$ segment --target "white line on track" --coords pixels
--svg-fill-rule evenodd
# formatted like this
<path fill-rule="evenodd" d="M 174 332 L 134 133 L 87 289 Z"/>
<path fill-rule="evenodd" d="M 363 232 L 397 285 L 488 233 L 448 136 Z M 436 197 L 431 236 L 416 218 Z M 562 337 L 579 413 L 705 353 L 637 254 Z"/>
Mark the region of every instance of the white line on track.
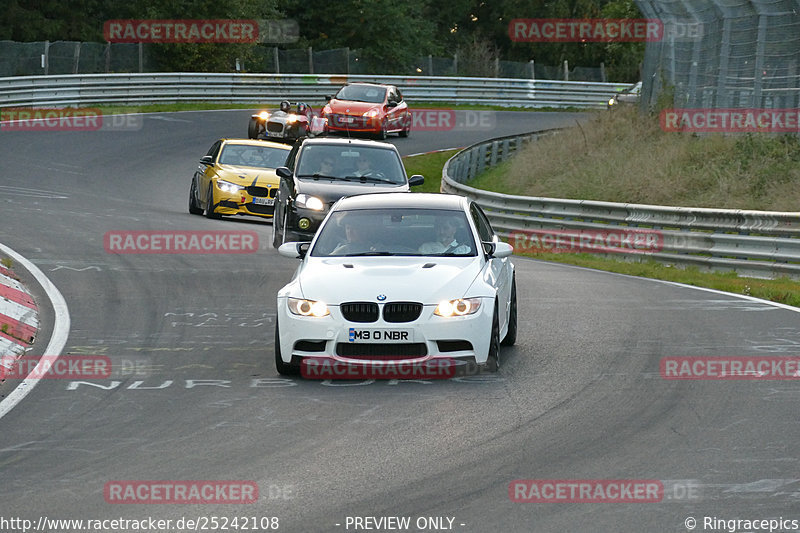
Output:
<path fill-rule="evenodd" d="M 66 302 L 61 293 L 49 279 L 44 275 L 40 269 L 27 259 L 10 248 L 0 243 L 0 250 L 10 257 L 33 275 L 37 282 L 41 285 L 51 302 L 54 312 L 54 324 L 51 337 L 43 355 L 49 356 L 47 364 L 51 365 L 61 353 L 67 341 L 70 328 L 70 318 Z M 26 378 L 0 403 L 0 419 L 14 408 L 23 398 L 29 394 L 38 383 L 40 379 Z M 44 365 L 40 360 L 31 373 L 44 374 Z"/>

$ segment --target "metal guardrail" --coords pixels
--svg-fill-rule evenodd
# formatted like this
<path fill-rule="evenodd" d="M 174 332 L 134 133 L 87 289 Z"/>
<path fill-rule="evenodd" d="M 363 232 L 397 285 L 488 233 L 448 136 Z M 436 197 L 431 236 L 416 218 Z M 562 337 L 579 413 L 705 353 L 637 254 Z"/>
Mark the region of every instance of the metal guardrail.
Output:
<path fill-rule="evenodd" d="M 261 103 L 281 100 L 289 96 L 299 100 L 321 100 L 347 82 L 360 81 L 388 83 L 399 86 L 408 100 L 538 107 L 604 107 L 608 99 L 628 84 L 495 78 L 428 77 L 285 74 L 152 73 L 148 74 L 99 74 L 9 77 L 0 78 L 0 107 L 45 106 L 80 106 L 104 104 L 131 105 L 193 101 L 236 103 Z"/>
<path fill-rule="evenodd" d="M 462 150 L 444 164 L 441 191 L 467 196 L 477 201 L 485 210 L 496 230 L 513 244 L 516 238 L 524 245 L 526 233 L 537 230 L 612 231 L 653 231 L 659 234 L 663 243 L 657 251 L 604 254 L 631 257 L 649 257 L 668 264 L 692 265 L 708 269 L 736 272 L 749 277 L 772 278 L 781 276 L 800 277 L 800 213 L 659 206 L 596 201 L 515 196 L 476 189 L 464 184 L 483 170 L 508 158 L 523 145 L 556 131 L 548 130 L 480 142 Z"/>

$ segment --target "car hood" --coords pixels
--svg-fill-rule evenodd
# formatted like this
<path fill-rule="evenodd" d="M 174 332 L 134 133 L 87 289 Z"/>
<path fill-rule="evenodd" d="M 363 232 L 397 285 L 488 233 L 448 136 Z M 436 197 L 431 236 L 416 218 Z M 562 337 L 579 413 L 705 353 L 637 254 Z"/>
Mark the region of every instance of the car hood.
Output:
<path fill-rule="evenodd" d="M 394 192 L 406 192 L 410 189 L 407 183 L 399 184 L 395 185 L 386 183 L 364 182 L 365 183 L 351 181 L 322 179 L 316 180 L 312 178 L 296 179 L 298 193 L 303 193 L 318 197 L 325 202 L 333 202 L 344 196 L 358 195 L 371 193 Z"/>
<path fill-rule="evenodd" d="M 330 305 L 336 305 L 350 301 L 364 301 L 377 302 L 378 295 L 386 295 L 385 301 L 411 301 L 431 305 L 441 301 L 470 296 L 465 294 L 481 270 L 480 257 L 396 257 L 350 257 L 322 258 L 308 257 L 297 279 L 304 298 L 321 300 Z"/>
<path fill-rule="evenodd" d="M 217 174 L 219 178 L 240 185 L 250 186 L 254 184 L 254 179 L 256 185 L 263 186 L 271 185 L 275 186 L 279 185 L 279 179 L 274 169 L 222 165 L 217 168 Z"/>
<path fill-rule="evenodd" d="M 340 100 L 332 99 L 329 103 L 332 113 L 340 114 L 361 115 L 372 109 L 382 109 L 384 104 L 378 103 L 374 103 Z"/>

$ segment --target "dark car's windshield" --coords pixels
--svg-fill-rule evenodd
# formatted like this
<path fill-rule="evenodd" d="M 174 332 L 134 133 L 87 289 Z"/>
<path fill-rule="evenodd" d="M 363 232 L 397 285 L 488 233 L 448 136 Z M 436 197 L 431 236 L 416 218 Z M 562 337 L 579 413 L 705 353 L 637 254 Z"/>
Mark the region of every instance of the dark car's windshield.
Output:
<path fill-rule="evenodd" d="M 219 158 L 218 163 L 224 165 L 253 167 L 258 168 L 267 168 L 274 169 L 285 165 L 289 150 L 282 149 L 269 146 L 260 146 L 245 144 L 233 144 L 229 143 L 224 146 Z"/>
<path fill-rule="evenodd" d="M 310 255 L 317 257 L 378 256 L 394 255 L 409 256 L 476 256 L 475 241 L 465 213 L 459 210 L 405 208 L 401 209 L 365 209 L 334 212 L 321 229 Z"/>
<path fill-rule="evenodd" d="M 375 182 L 401 185 L 408 182 L 398 155 L 394 150 L 384 148 L 368 146 L 357 146 L 346 144 L 335 145 L 321 144 L 304 147 L 300 155 L 297 170 L 297 176 L 301 178 L 329 178 L 360 182 Z"/>
<path fill-rule="evenodd" d="M 386 88 L 367 85 L 348 85 L 341 88 L 334 98 L 339 100 L 343 100 L 363 102 L 374 103 L 380 103 L 384 102 L 386 93 Z"/>

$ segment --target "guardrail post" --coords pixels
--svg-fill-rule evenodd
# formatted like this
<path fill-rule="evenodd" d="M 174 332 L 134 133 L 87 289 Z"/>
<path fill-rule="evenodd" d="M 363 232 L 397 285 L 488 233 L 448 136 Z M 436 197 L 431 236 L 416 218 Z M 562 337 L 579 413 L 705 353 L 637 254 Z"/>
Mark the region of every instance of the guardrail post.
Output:
<path fill-rule="evenodd" d="M 564 74 L 564 81 L 569 81 L 569 70 L 568 61 L 564 60 L 563 64 Z"/>
<path fill-rule="evenodd" d="M 275 72 L 276 74 L 280 74 L 279 55 L 279 51 L 277 47 L 273 47 L 274 60 Z"/>
<path fill-rule="evenodd" d="M 529 62 L 530 79 L 535 80 L 535 67 L 534 61 L 532 58 Z"/>
<path fill-rule="evenodd" d="M 313 58 L 313 51 L 311 46 L 309 46 L 308 49 L 308 55 L 309 73 L 312 74 L 314 73 Z"/>
<path fill-rule="evenodd" d="M 79 70 L 80 52 L 82 42 L 78 41 L 75 46 L 73 61 L 73 74 L 77 74 Z"/>
<path fill-rule="evenodd" d="M 44 52 L 42 56 L 42 65 L 41 65 L 44 70 L 44 75 L 48 75 L 49 71 L 49 51 L 50 43 L 48 39 L 44 44 Z"/>
<path fill-rule="evenodd" d="M 143 43 L 139 41 L 138 46 L 138 60 L 139 68 L 138 72 L 143 74 Z"/>

